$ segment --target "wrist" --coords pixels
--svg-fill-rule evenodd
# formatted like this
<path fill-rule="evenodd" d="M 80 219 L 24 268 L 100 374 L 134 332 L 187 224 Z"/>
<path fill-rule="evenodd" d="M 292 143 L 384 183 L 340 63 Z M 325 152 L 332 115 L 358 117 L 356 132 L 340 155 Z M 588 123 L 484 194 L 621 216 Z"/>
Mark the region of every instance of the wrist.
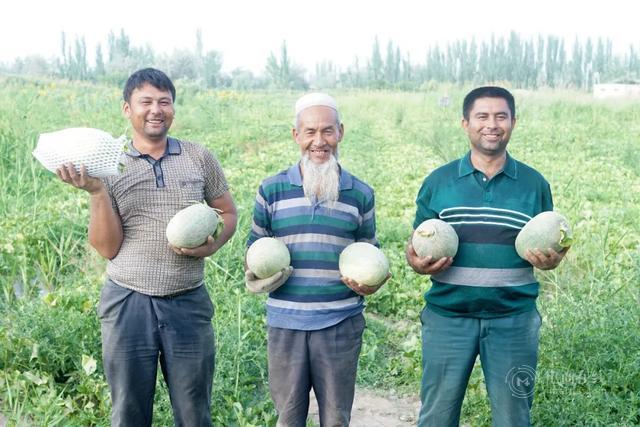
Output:
<path fill-rule="evenodd" d="M 106 189 L 102 183 L 100 186 L 94 189 L 88 189 L 86 190 L 92 198 L 101 197 L 105 196 L 107 194 Z"/>

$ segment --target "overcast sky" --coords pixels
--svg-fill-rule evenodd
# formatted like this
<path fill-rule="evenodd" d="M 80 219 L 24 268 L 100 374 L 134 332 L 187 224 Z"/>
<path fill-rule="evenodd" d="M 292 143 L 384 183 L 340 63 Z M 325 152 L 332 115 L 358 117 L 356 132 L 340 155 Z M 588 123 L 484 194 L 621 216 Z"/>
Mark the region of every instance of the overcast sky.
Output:
<path fill-rule="evenodd" d="M 167 1 L 104 0 L 97 2 L 90 0 L 6 0 L 2 6 L 0 32 L 0 61 L 5 62 L 31 54 L 41 54 L 47 57 L 59 55 L 61 31 L 66 33 L 68 42 L 84 35 L 91 62 L 97 44 L 101 43 L 105 54 L 108 33 L 123 28 L 134 46 L 150 45 L 156 52 L 171 52 L 177 48 L 194 49 L 197 28 L 202 30 L 204 50 L 215 50 L 223 53 L 223 69 L 228 71 L 239 66 L 260 73 L 270 52 L 278 52 L 283 40 L 287 41 L 289 54 L 294 62 L 311 71 L 317 61 L 330 60 L 342 67 L 350 65 L 357 54 L 362 62 L 370 57 L 373 40 L 377 35 L 384 56 L 387 43 L 391 39 L 415 63 L 422 63 L 428 46 L 460 39 L 486 40 L 492 35 L 507 36 L 512 29 L 526 37 L 551 34 L 563 37 L 570 43 L 577 37 L 584 41 L 589 36 L 610 38 L 618 54 L 632 44 L 640 49 L 640 0 L 579 1 L 545 0 L 518 1 L 486 0 L 368 0 L 322 0 L 317 2 L 300 0 L 238 0 L 212 1 L 181 0 Z"/>

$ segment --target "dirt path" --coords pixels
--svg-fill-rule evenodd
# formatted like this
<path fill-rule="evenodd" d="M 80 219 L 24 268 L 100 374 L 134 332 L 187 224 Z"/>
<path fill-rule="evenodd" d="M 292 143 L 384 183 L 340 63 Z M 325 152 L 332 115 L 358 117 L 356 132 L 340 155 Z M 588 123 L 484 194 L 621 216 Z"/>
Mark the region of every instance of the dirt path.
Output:
<path fill-rule="evenodd" d="M 388 393 L 384 394 L 372 390 L 357 388 L 352 412 L 351 427 L 402 427 L 415 426 L 420 405 L 418 396 L 405 398 L 392 395 Z M 312 393 L 312 399 L 309 414 L 315 423 L 319 426 L 318 410 L 315 398 Z"/>

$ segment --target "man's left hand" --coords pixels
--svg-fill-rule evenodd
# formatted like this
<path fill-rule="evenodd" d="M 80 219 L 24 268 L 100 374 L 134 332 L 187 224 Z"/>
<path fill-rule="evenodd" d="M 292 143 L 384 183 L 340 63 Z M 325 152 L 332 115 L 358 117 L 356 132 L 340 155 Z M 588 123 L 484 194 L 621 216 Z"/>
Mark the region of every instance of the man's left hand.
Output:
<path fill-rule="evenodd" d="M 568 247 L 562 249 L 559 253 L 549 247 L 548 251 L 547 249 L 548 255 L 547 255 L 539 249 L 527 250 L 526 255 L 528 261 L 535 267 L 541 270 L 551 270 L 557 267 L 560 263 L 566 254 L 570 247 Z"/>
<path fill-rule="evenodd" d="M 362 285 L 352 279 L 345 277 L 341 277 L 342 282 L 359 295 L 364 296 L 370 295 L 374 293 L 388 281 L 391 276 L 391 273 L 389 273 L 382 283 L 376 286 L 370 286 Z"/>
<path fill-rule="evenodd" d="M 206 242 L 200 246 L 192 248 L 179 248 L 169 244 L 169 246 L 176 254 L 181 255 L 202 258 L 207 257 L 211 255 L 215 252 L 214 245 L 214 240 L 212 236 L 208 236 Z"/>

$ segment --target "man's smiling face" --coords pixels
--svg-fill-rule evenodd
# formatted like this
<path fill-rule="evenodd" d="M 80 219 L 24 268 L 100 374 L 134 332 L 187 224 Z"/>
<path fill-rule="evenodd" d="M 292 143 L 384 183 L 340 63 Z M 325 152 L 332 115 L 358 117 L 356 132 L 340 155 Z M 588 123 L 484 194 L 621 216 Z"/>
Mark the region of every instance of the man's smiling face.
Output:
<path fill-rule="evenodd" d="M 515 118 L 513 118 L 506 100 L 502 98 L 486 97 L 476 99 L 469 113 L 469 119 L 462 119 L 462 125 L 468 136 L 473 150 L 487 156 L 501 156 L 505 151 L 515 124 Z"/>
<path fill-rule="evenodd" d="M 336 111 L 330 107 L 322 106 L 314 106 L 305 109 L 300 112 L 297 118 L 296 128 L 293 131 L 293 135 L 296 142 L 299 145 L 302 155 L 308 155 L 310 160 L 317 164 L 321 164 L 327 162 L 332 154 L 336 156 L 338 143 L 342 140 L 343 128 L 342 124 L 338 124 L 338 116 Z"/>
<path fill-rule="evenodd" d="M 175 111 L 172 96 L 170 92 L 159 89 L 150 84 L 146 83 L 141 87 L 134 90 L 131 94 L 130 102 L 124 104 L 123 111 L 132 124 L 133 131 L 141 137 L 150 140 L 163 140 L 167 135 L 173 121 L 175 115 Z"/>

